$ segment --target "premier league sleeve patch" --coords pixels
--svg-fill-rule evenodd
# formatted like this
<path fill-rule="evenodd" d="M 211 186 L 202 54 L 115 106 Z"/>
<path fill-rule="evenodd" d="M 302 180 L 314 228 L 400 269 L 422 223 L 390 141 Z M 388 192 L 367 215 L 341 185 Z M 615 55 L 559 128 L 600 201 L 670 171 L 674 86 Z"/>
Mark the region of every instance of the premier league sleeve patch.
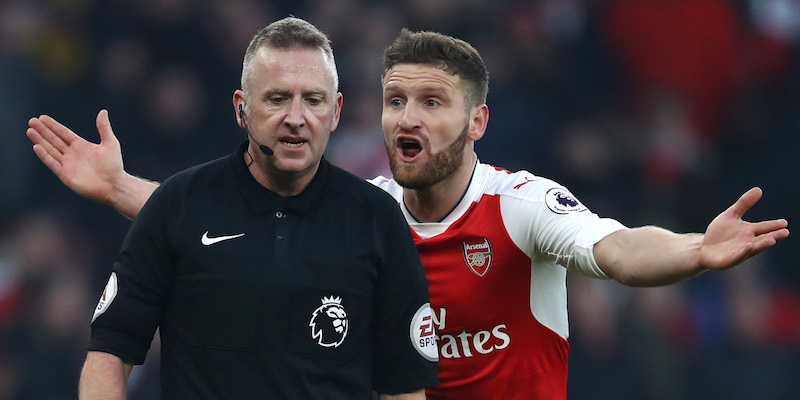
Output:
<path fill-rule="evenodd" d="M 110 277 L 98 303 L 96 307 L 92 318 L 92 322 L 94 322 L 96 318 L 105 312 L 111 304 L 116 296 L 118 291 L 118 286 L 116 273 L 113 271 Z"/>
<path fill-rule="evenodd" d="M 575 212 L 580 212 L 588 209 L 573 195 L 567 190 L 563 188 L 552 188 L 545 194 L 545 202 L 548 208 L 552 211 L 559 214 L 565 214 Z"/>
<path fill-rule="evenodd" d="M 429 303 L 424 303 L 417 311 L 412 319 L 410 327 L 410 338 L 413 346 L 418 351 L 420 355 L 429 361 L 436 362 L 439 358 L 437 342 L 437 337 L 434 330 L 434 325 L 431 308 Z"/>

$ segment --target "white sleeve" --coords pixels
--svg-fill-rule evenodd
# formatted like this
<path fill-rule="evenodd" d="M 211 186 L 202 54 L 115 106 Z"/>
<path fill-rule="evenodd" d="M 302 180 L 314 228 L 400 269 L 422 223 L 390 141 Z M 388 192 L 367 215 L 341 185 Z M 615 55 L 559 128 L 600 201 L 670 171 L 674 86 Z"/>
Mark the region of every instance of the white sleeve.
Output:
<path fill-rule="evenodd" d="M 601 279 L 610 279 L 598 266 L 593 254 L 593 245 L 609 234 L 627 228 L 614 219 L 600 217 L 587 209 L 565 189 L 561 187 L 555 187 L 532 196 L 516 197 L 506 196 L 501 199 L 501 208 L 505 224 L 512 239 L 520 248 L 534 260 L 543 256 L 562 266 L 590 277 Z M 557 198 L 570 200 L 558 203 Z"/>
<path fill-rule="evenodd" d="M 612 233 L 627 228 L 617 221 L 609 218 L 597 218 L 593 221 L 586 224 L 582 227 L 574 241 L 574 263 L 568 267 L 586 276 L 601 279 L 611 279 L 600 269 L 594 257 L 593 250 L 593 246 L 602 239 Z M 596 213 L 591 215 L 596 217 Z"/>

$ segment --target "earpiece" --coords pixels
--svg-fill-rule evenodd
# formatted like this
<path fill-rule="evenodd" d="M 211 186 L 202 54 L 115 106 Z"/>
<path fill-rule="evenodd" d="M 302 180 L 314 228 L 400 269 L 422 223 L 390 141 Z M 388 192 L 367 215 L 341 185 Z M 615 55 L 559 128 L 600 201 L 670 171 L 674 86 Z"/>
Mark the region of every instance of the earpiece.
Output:
<path fill-rule="evenodd" d="M 246 103 L 240 103 L 239 108 L 239 114 L 240 120 L 241 120 L 243 125 L 246 126 L 246 124 L 244 114 L 244 104 Z"/>

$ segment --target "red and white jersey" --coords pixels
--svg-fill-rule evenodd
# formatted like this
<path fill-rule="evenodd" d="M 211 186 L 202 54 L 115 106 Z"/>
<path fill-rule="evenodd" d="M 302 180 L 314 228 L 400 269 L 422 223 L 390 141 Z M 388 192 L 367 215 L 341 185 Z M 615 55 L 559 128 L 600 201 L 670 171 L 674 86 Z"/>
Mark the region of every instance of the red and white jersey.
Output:
<path fill-rule="evenodd" d="M 402 202 L 402 188 L 392 179 L 377 177 L 370 182 L 389 192 L 399 203 L 414 236 L 429 283 L 430 301 L 434 314 L 440 352 L 439 373 L 440 385 L 427 391 L 427 399 L 565 399 L 569 350 L 566 281 L 567 268 L 597 278 L 608 279 L 595 262 L 592 250 L 595 243 L 609 234 L 626 227 L 614 220 L 600 218 L 588 210 L 566 189 L 553 181 L 523 171 L 514 173 L 485 164 L 478 163 L 463 199 L 443 221 L 436 223 L 418 223 Z"/>

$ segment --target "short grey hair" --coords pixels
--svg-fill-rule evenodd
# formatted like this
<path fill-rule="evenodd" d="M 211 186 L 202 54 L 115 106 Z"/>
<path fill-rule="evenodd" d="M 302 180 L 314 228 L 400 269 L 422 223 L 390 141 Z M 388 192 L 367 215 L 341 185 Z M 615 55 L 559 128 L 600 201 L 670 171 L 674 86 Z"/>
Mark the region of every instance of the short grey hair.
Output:
<path fill-rule="evenodd" d="M 323 51 L 330 70 L 334 79 L 334 91 L 338 93 L 338 74 L 330 40 L 323 32 L 307 21 L 294 17 L 288 17 L 272 23 L 258 31 L 249 43 L 244 56 L 241 80 L 241 88 L 249 98 L 249 87 L 252 80 L 251 72 L 254 58 L 259 49 L 264 45 L 277 49 L 289 50 L 294 49 L 319 49 Z"/>

